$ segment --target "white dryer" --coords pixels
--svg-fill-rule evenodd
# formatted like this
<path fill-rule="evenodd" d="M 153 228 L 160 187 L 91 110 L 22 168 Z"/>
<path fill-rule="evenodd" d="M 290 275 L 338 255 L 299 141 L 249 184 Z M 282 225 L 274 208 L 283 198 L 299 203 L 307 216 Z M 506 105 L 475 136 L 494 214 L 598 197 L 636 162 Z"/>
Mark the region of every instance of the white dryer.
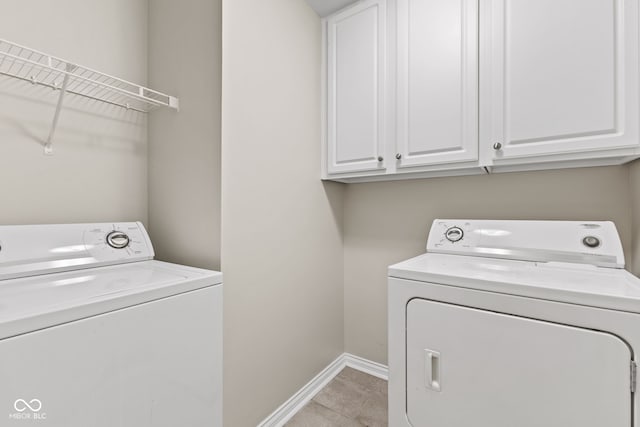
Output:
<path fill-rule="evenodd" d="M 95 427 L 131 427 L 222 426 L 222 278 L 221 273 L 152 260 L 155 252 L 141 223 L 0 226 L 0 426 Z"/>
<path fill-rule="evenodd" d="M 625 271 L 622 247 L 614 224 L 609 222 L 437 220 L 432 225 L 425 254 L 389 267 L 389 426 L 397 427 L 639 427 L 640 402 L 636 390 L 636 354 L 640 349 L 640 279 Z"/>

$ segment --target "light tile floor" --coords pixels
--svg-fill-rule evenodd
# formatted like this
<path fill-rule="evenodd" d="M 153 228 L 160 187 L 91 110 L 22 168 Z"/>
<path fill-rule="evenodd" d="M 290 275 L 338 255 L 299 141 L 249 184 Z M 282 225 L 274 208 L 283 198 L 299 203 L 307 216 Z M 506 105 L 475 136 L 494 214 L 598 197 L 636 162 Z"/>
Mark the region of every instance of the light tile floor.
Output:
<path fill-rule="evenodd" d="M 291 427 L 387 427 L 387 381 L 372 376 L 348 367 L 343 370 L 284 426 Z"/>

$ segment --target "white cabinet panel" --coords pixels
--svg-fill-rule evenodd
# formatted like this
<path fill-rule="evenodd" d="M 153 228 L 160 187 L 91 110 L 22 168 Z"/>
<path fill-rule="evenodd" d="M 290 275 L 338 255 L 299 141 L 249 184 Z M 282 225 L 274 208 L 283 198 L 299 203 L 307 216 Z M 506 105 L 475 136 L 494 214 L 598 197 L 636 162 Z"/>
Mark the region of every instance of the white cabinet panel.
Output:
<path fill-rule="evenodd" d="M 384 162 L 378 159 L 383 155 L 384 114 L 386 17 L 384 1 L 376 0 L 363 2 L 329 18 L 327 22 L 327 40 L 328 44 L 327 59 L 328 72 L 327 122 L 328 126 L 327 141 L 328 173 L 339 173 L 383 169 Z"/>
<path fill-rule="evenodd" d="M 417 166 L 478 160 L 478 0 L 397 0 L 398 59 L 397 76 L 398 81 L 397 120 L 398 167 Z"/>
<path fill-rule="evenodd" d="M 639 22 L 639 0 L 362 0 L 325 20 L 324 124 L 323 177 L 348 182 L 514 171 L 621 164 L 640 157 Z"/>
<path fill-rule="evenodd" d="M 565 427 L 569 426 L 592 427 L 629 427 L 632 419 L 630 372 L 631 352 L 627 344 L 614 335 L 590 330 L 420 299 L 414 299 L 407 304 L 407 416 L 413 426 L 454 427 L 484 426 L 499 427 Z"/>
<path fill-rule="evenodd" d="M 491 28 L 484 41 L 487 58 L 481 74 L 487 89 L 481 107 L 490 109 L 487 138 L 482 142 L 494 160 L 604 150 L 638 146 L 638 28 L 637 1 L 609 0 L 492 0 L 487 15 L 487 28 Z"/>

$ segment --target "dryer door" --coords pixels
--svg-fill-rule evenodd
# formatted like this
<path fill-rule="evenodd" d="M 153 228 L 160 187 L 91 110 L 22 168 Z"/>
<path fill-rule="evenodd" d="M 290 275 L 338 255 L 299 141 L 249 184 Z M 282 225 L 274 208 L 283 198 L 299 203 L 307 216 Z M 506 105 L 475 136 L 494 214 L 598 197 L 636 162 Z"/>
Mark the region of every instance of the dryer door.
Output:
<path fill-rule="evenodd" d="M 630 373 L 631 351 L 625 342 L 612 334 L 414 298 L 407 307 L 407 416 L 414 427 L 542 427 L 630 427 L 632 415 Z"/>

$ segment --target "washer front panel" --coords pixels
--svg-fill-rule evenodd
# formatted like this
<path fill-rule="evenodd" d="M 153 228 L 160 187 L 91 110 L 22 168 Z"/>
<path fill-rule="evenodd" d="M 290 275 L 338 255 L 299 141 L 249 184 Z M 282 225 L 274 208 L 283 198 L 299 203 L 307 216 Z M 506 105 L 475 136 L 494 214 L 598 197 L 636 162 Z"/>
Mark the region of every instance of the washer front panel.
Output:
<path fill-rule="evenodd" d="M 201 426 L 222 427 L 222 286 L 214 286 L 10 338 L 0 341 L 0 404 L 3 427 L 13 427 L 41 425 L 48 427 L 156 427 Z"/>

